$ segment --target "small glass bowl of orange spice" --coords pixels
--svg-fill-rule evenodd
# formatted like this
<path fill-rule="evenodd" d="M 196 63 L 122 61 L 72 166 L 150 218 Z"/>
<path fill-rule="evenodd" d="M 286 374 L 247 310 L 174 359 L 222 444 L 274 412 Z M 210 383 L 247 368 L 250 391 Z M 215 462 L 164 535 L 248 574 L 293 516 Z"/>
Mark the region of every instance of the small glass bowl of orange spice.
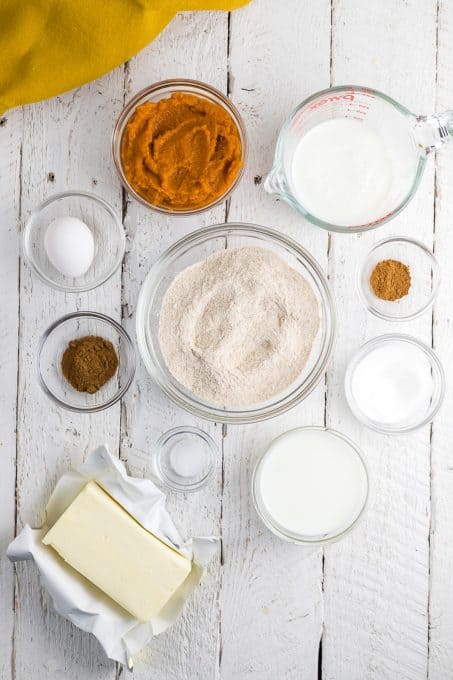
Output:
<path fill-rule="evenodd" d="M 414 239 L 403 237 L 392 237 L 376 243 L 365 258 L 358 270 L 357 281 L 359 294 L 367 309 L 376 316 L 385 320 L 398 321 L 411 320 L 421 315 L 432 306 L 438 290 L 440 278 L 438 263 L 431 251 L 422 243 Z"/>
<path fill-rule="evenodd" d="M 138 93 L 123 110 L 116 124 L 113 135 L 113 153 L 115 165 L 124 188 L 141 203 L 161 213 L 185 215 L 198 213 L 219 204 L 228 197 L 242 176 L 246 154 L 246 141 L 245 130 L 239 114 L 228 98 L 211 86 L 197 81 L 180 79 L 164 81 L 154 84 Z"/>

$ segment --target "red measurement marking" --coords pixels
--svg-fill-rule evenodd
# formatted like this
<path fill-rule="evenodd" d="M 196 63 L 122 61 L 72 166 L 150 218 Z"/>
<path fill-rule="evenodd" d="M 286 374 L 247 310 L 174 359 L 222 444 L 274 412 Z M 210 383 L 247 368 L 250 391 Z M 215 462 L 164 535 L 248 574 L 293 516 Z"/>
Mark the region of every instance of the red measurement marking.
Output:
<path fill-rule="evenodd" d="M 332 103 L 344 101 L 348 101 L 350 102 L 354 101 L 354 93 L 350 92 L 342 95 L 333 95 L 320 100 L 314 102 L 310 105 L 308 110 L 311 111 Z"/>
<path fill-rule="evenodd" d="M 392 210 L 382 216 L 368 223 L 368 225 L 374 225 L 379 223 L 383 220 L 389 217 L 394 214 L 394 212 L 396 211 Z"/>

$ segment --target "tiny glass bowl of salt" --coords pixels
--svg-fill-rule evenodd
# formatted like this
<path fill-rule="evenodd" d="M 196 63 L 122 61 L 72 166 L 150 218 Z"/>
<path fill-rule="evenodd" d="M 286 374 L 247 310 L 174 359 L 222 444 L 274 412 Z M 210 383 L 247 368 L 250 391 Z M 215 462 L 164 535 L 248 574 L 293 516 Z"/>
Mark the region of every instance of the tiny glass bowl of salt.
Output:
<path fill-rule="evenodd" d="M 377 242 L 366 255 L 357 272 L 357 286 L 360 297 L 366 308 L 374 315 L 382 319 L 392 321 L 407 321 L 416 318 L 431 308 L 437 293 L 440 281 L 439 265 L 431 251 L 422 243 L 414 239 L 403 237 L 392 237 Z"/>
<path fill-rule="evenodd" d="M 160 480 L 167 486 L 176 491 L 183 492 L 191 492 L 200 490 L 211 478 L 216 467 L 218 456 L 218 448 L 211 436 L 198 428 L 189 426 L 180 426 L 172 429 L 164 433 L 157 442 L 157 448 L 154 458 L 155 471 Z"/>
<path fill-rule="evenodd" d="M 31 213 L 23 231 L 22 248 L 25 259 L 36 275 L 47 285 L 61 291 L 79 293 L 93 289 L 105 283 L 117 270 L 123 259 L 125 248 L 125 236 L 123 226 L 112 207 L 103 199 L 91 193 L 82 191 L 68 191 L 50 196 Z"/>
<path fill-rule="evenodd" d="M 381 433 L 400 434 L 415 430 L 431 422 L 441 406 L 445 390 L 445 380 L 443 368 L 435 352 L 425 344 L 410 336 L 390 334 L 369 341 L 360 348 L 348 365 L 345 376 L 345 391 L 347 402 L 356 418 L 370 428 Z"/>

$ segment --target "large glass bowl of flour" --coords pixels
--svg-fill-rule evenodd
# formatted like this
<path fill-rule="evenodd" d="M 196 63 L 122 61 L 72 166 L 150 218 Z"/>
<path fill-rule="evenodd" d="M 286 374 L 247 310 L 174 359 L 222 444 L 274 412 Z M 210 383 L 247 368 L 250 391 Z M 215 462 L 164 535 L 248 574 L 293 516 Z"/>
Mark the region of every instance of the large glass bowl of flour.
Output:
<path fill-rule="evenodd" d="M 278 415 L 295 406 L 311 392 L 324 374 L 333 348 L 335 333 L 335 313 L 333 301 L 326 278 L 316 260 L 297 242 L 276 231 L 257 225 L 231 223 L 207 227 L 192 233 L 175 243 L 159 258 L 150 271 L 142 287 L 137 304 L 136 327 L 139 351 L 149 373 L 154 380 L 171 399 L 183 408 L 196 415 L 213 421 L 239 424 L 261 421 Z M 187 269 L 217 254 L 221 256 L 229 249 L 245 249 L 250 249 L 251 258 L 264 250 L 271 266 L 282 266 L 286 274 L 289 266 L 299 283 L 301 277 L 308 291 L 311 302 L 315 301 L 317 321 L 314 328 L 308 319 L 307 332 L 314 334 L 309 339 L 309 349 L 304 364 L 288 385 L 270 397 L 254 403 L 225 404 L 215 398 L 216 392 L 212 390 L 212 398 L 204 398 L 184 385 L 168 367 L 168 346 L 162 347 L 162 337 L 166 338 L 166 343 L 173 343 L 174 339 L 171 335 L 171 326 L 166 328 L 166 334 L 162 332 L 161 313 L 167 317 L 169 309 L 168 294 L 175 282 Z M 257 318 L 262 318 L 263 328 L 275 317 L 275 310 L 270 309 L 268 317 L 265 310 Z M 209 342 L 213 319 L 211 315 L 210 326 L 203 327 L 202 344 Z M 217 319 L 214 314 L 215 333 L 222 328 L 223 318 Z M 230 285 L 234 293 L 235 283 L 233 279 Z M 238 258 L 246 252 L 237 250 Z M 190 327 L 191 319 L 189 315 L 187 323 Z M 194 316 L 198 312 L 194 304 Z M 228 359 L 234 363 L 234 355 Z M 206 374 L 203 378 L 206 388 Z M 265 361 L 263 365 L 267 371 L 267 365 Z M 176 314 L 175 321 L 177 326 L 178 318 Z M 259 304 L 264 304 L 261 297 Z M 297 333 L 297 326 L 292 330 Z M 262 375 L 256 378 L 262 380 Z"/>

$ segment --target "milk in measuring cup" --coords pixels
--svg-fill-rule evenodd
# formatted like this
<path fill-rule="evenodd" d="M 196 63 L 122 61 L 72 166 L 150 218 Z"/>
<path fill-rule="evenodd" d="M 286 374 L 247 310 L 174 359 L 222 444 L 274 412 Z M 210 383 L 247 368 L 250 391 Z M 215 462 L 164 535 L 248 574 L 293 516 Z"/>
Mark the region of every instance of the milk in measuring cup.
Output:
<path fill-rule="evenodd" d="M 312 128 L 301 138 L 294 151 L 291 169 L 291 181 L 293 193 L 302 206 L 315 217 L 323 221 L 341 226 L 366 224 L 375 220 L 378 216 L 382 216 L 392 184 L 392 162 L 384 139 L 366 123 L 350 118 L 334 118 L 320 123 Z"/>

